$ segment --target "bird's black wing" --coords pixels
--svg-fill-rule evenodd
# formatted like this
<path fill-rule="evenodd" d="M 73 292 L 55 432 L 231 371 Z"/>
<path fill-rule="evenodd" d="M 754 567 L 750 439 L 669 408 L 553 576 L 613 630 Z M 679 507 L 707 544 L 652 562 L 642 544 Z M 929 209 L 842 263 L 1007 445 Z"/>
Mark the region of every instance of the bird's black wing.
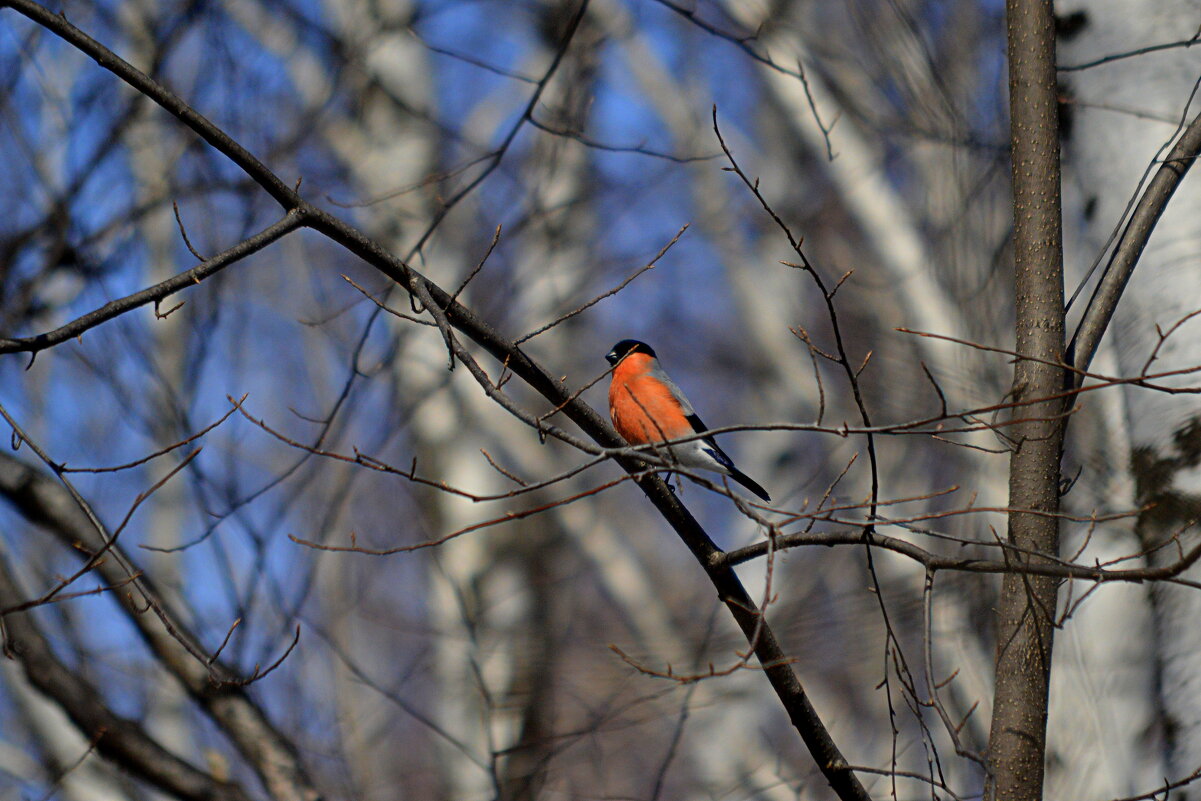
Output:
<path fill-rule="evenodd" d="M 694 411 L 686 416 L 696 434 L 707 434 L 700 439 L 704 449 L 717 461 L 728 469 L 734 470 L 735 466 L 731 458 L 717 444 L 713 436 L 705 433 L 709 430 Z"/>
<path fill-rule="evenodd" d="M 731 459 L 716 443 L 713 435 L 706 435 L 701 439 L 703 449 L 728 470 L 731 478 L 764 501 L 770 503 L 770 497 L 764 488 L 736 467 Z M 695 433 L 702 434 L 709 430 L 694 412 L 686 416 Z"/>

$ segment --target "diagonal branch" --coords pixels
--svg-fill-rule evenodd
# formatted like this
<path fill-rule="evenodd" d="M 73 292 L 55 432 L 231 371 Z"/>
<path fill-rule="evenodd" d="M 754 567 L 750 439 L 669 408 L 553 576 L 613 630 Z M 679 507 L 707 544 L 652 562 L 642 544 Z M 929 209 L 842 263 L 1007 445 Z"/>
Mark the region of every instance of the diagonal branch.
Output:
<path fill-rule="evenodd" d="M 46 333 L 22 338 L 0 338 L 0 354 L 18 352 L 36 353 L 81 335 L 86 331 L 136 308 L 161 300 L 192 285 L 198 284 L 208 277 L 262 249 L 303 225 L 303 218 L 294 209 L 278 221 L 257 234 L 242 241 L 198 265 L 150 287 L 112 301 L 74 320 Z"/>
<path fill-rule="evenodd" d="M 176 95 L 145 73 L 137 69 L 69 22 L 65 16 L 58 14 L 31 0 L 0 0 L 0 8 L 7 6 L 47 29 L 91 58 L 100 66 L 116 75 L 143 95 L 149 98 L 183 122 L 209 144 L 230 159 L 288 211 L 294 207 L 296 195 L 289 186 L 258 160 L 255 156 Z"/>
<path fill-rule="evenodd" d="M 430 311 L 456 357 L 464 355 L 449 327 L 453 327 L 499 360 L 502 365 L 553 404 L 602 447 L 621 448 L 625 443 L 600 415 L 480 317 L 359 230 L 303 199 L 239 144 L 165 88 L 71 25 L 66 19 L 29 0 L 0 0 L 65 40 L 163 107 L 224 155 L 228 156 L 288 211 L 298 210 L 307 226 L 327 236 L 398 283 Z M 635 479 L 644 493 L 693 554 L 753 647 L 764 672 L 821 771 L 840 798 L 864 800 L 869 798 L 822 722 L 790 664 L 790 660 L 732 568 L 722 562 L 723 553 L 660 477 L 646 474 L 640 460 L 616 455 L 614 460 Z M 484 380 L 484 389 L 492 397 L 497 390 Z"/>
<path fill-rule="evenodd" d="M 137 722 L 118 716 L 100 701 L 101 692 L 57 659 L 29 612 L 6 614 L 0 620 L 4 654 L 20 663 L 30 683 L 60 706 L 86 739 L 95 741 L 99 753 L 168 794 L 189 801 L 249 801 L 249 797 L 239 785 L 222 782 L 194 767 L 166 750 Z M 19 606 L 25 599 L 5 558 L 0 553 L 0 608 Z"/>
<path fill-rule="evenodd" d="M 312 801 L 319 797 L 289 742 L 276 730 L 256 703 L 240 689 L 217 685 L 212 679 L 214 670 L 222 680 L 235 675 L 222 664 L 206 665 L 190 652 L 195 647 L 184 644 L 198 642 L 147 576 L 135 574 L 137 593 L 121 592 L 113 595 L 156 657 L 183 686 L 229 738 L 259 774 L 273 797 L 285 801 Z M 15 505 L 26 519 L 45 528 L 68 549 L 92 554 L 105 547 L 107 537 L 93 523 L 61 483 L 8 454 L 0 453 L 0 493 Z M 115 558 L 100 560 L 95 569 L 108 584 L 129 581 L 131 560 L 115 542 L 106 547 Z M 149 614 L 148 606 L 158 614 Z"/>
<path fill-rule="evenodd" d="M 1165 159 L 1139 200 L 1083 315 L 1068 351 L 1067 361 L 1080 371 L 1087 370 L 1113 315 L 1119 300 L 1158 221 L 1172 196 L 1201 151 L 1201 114 L 1197 114 L 1189 124 Z M 1076 382 L 1083 381 L 1082 376 L 1078 375 Z"/>

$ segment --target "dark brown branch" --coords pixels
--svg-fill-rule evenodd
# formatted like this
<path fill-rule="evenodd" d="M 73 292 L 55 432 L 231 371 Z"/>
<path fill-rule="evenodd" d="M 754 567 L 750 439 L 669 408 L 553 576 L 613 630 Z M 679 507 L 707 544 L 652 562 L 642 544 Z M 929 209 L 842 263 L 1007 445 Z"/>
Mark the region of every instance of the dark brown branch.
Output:
<path fill-rule="evenodd" d="M 572 391 L 476 315 L 359 230 L 302 200 L 297 194 L 236 142 L 172 93 L 75 28 L 66 19 L 29 0 L 0 0 L 63 38 L 167 110 L 221 152 L 229 157 L 288 211 L 299 209 L 306 225 L 330 238 L 394 280 L 428 309 L 440 326 L 449 325 L 466 335 L 553 405 L 563 404 L 563 413 L 603 448 L 622 448 L 625 444 L 608 423 L 579 398 L 569 400 Z M 833 741 L 788 662 L 788 657 L 733 570 L 720 564 L 721 551 L 660 477 L 646 474 L 640 460 L 617 455 L 614 460 L 631 475 L 702 566 L 718 594 L 750 642 L 754 643 L 756 656 L 775 692 L 824 775 L 841 798 L 865 801 L 867 795 Z M 528 118 L 542 91 L 566 50 L 561 48 L 522 117 Z M 446 329 L 442 330 L 451 351 L 461 359 L 466 354 Z M 582 3 L 569 25 L 567 42 L 582 18 L 586 5 Z M 482 385 L 489 396 L 496 399 L 500 392 L 484 377 Z M 450 201 L 471 190 L 482 178 L 478 177 Z M 502 151 L 517 133 L 516 125 L 502 145 Z M 504 406 L 520 418 L 519 410 Z"/>
<path fill-rule="evenodd" d="M 717 109 L 715 104 L 712 108 L 712 119 L 713 129 L 722 150 L 730 164 L 728 170 L 734 173 L 744 184 L 778 228 L 787 238 L 792 249 L 799 259 L 800 263 L 780 262 L 787 266 L 804 271 L 809 275 L 822 295 L 836 347 L 837 357 L 834 361 L 846 375 L 854 401 L 866 433 L 865 440 L 869 459 L 871 482 L 871 497 L 874 504 L 879 495 L 879 469 L 871 420 L 862 391 L 859 376 L 849 359 L 834 299 L 834 295 L 850 273 L 844 274 L 831 290 L 826 281 L 811 262 L 803 249 L 803 237 L 796 236 L 788 225 L 760 192 L 758 178 L 752 180 L 741 168 L 723 138 L 718 124 Z M 874 508 L 871 514 L 874 518 Z"/>
<path fill-rule="evenodd" d="M 469 525 L 442 535 L 432 540 L 412 544 L 381 549 L 365 548 L 356 544 L 353 535 L 351 546 L 335 546 L 305 540 L 288 534 L 290 540 L 299 545 L 322 551 L 356 553 L 377 556 L 405 553 L 440 546 L 467 533 L 542 514 L 552 509 L 562 507 L 578 500 L 596 495 L 630 479 L 627 475 L 575 494 L 533 507 L 505 513 L 497 517 Z"/>
<path fill-rule="evenodd" d="M 1167 394 L 1201 394 L 1201 386 L 1175 386 L 1151 383 L 1157 380 L 1201 373 L 1201 364 L 1153 373 L 1146 372 L 1157 356 L 1165 341 L 1186 322 L 1201 313 L 1199 309 L 1186 315 L 1169 327 L 1168 332 L 1158 331 L 1158 341 L 1146 363 L 1141 374 L 1129 377 L 1110 376 L 1074 366 L 1063 359 L 1043 359 L 1013 350 L 978 343 L 944 335 L 903 328 L 893 329 L 899 332 L 961 344 L 981 351 L 1009 355 L 1015 358 L 1047 365 L 1073 374 L 1075 378 L 1068 390 L 1055 394 L 1054 399 L 1065 399 L 1084 391 L 1118 385 L 1129 385 Z M 995 411 L 1005 407 L 1015 408 L 1053 398 L 1048 397 L 941 415 L 942 418 L 956 418 L 978 414 L 983 411 Z M 1082 387 L 1084 379 L 1092 379 L 1101 383 Z M 932 421 L 939 418 L 928 418 Z"/>
<path fill-rule="evenodd" d="M 395 317 L 418 325 L 429 326 L 435 326 L 434 322 L 398 311 L 386 305 L 386 303 L 369 292 L 348 276 L 342 273 L 342 278 L 361 294 L 373 303 L 379 309 Z M 387 288 L 389 291 L 394 284 L 389 283 Z"/>
<path fill-rule="evenodd" d="M 1068 72 L 1086 70 L 1104 64 L 1165 50 L 1181 48 L 1188 48 L 1201 43 L 1201 30 L 1188 39 L 1162 43 L 1104 56 L 1084 63 L 1073 65 L 1063 65 L 1056 68 L 1061 72 Z"/>
<path fill-rule="evenodd" d="M 4 656 L 17 659 L 31 684 L 61 707 L 87 740 L 95 740 L 97 750 L 101 755 L 174 797 L 191 801 L 249 801 L 249 797 L 238 785 L 219 781 L 167 751 L 136 722 L 116 715 L 101 702 L 102 692 L 84 680 L 79 672 L 72 670 L 57 659 L 29 613 L 16 613 L 3 616 Z M 24 597 L 5 559 L 0 554 L 0 608 L 22 606 Z"/>
<path fill-rule="evenodd" d="M 546 88 L 558 70 L 577 31 L 587 11 L 589 0 L 580 0 L 578 7 L 568 22 L 551 62 L 537 83 L 521 115 L 513 124 L 497 148 L 479 161 L 486 164 L 482 171 L 445 201 L 411 250 L 410 257 L 420 252 L 429 238 L 453 208 L 479 186 L 497 169 L 523 127 L 532 120 L 534 112 Z"/>
<path fill-rule="evenodd" d="M 1139 200 L 1082 317 L 1068 352 L 1068 360 L 1079 370 L 1087 370 L 1094 356 L 1100 341 L 1109 324 L 1122 294 L 1160 217 L 1180 183 L 1201 152 L 1201 114 L 1197 114 L 1189 124 L 1154 176 Z"/>
<path fill-rule="evenodd" d="M 1169 781 L 1165 779 L 1163 783 L 1153 790 L 1137 795 L 1125 797 L 1114 801 L 1157 801 L 1161 796 L 1165 801 L 1172 797 L 1171 791 L 1185 787 L 1201 779 L 1201 767 L 1184 778 L 1174 781 Z"/>
<path fill-rule="evenodd" d="M 499 242 L 502 231 L 502 225 L 498 224 L 495 229 L 493 237 L 484 254 L 476 266 L 464 279 L 452 294 L 452 300 L 457 301 L 459 297 L 469 284 L 482 270 Z"/>
<path fill-rule="evenodd" d="M 716 104 L 712 108 L 713 130 L 734 174 L 741 180 L 789 242 L 793 251 L 800 260 L 799 264 L 784 263 L 807 273 L 821 292 L 838 357 L 836 362 L 846 375 L 853 399 L 864 427 L 870 428 L 872 423 L 862 391 L 858 372 L 853 368 L 848 356 L 834 296 L 850 273 L 846 273 L 831 289 L 809 259 L 802 247 L 804 237 L 797 237 L 760 191 L 758 179 L 752 180 L 740 167 L 721 134 L 718 122 Z M 872 560 L 872 552 L 870 548 L 865 551 L 868 572 L 871 578 L 887 634 L 885 649 L 887 662 L 890 644 L 896 646 L 891 652 L 900 658 L 900 665 L 904 666 L 900 644 L 895 637 Z M 874 521 L 879 498 L 879 467 L 874 435 L 868 432 L 865 436 L 871 486 L 868 519 Z M 852 771 L 832 772 L 823 768 L 824 775 L 840 796 L 868 797 L 866 791 Z M 891 718 L 893 714 L 891 690 L 886 673 L 884 685 Z M 892 727 L 893 739 L 893 765 L 896 765 L 896 724 Z M 872 535 L 871 525 L 864 529 L 865 542 Z M 830 747 L 836 748 L 831 740 Z"/>
<path fill-rule="evenodd" d="M 581 313 L 602 300 L 617 294 L 634 280 L 644 273 L 652 269 L 668 250 L 674 246 L 690 225 L 685 224 L 667 244 L 663 246 L 649 262 L 635 271 L 615 287 L 591 299 L 580 306 L 562 315 L 554 320 L 515 340 L 513 345 L 518 346 L 569 319 Z"/>
<path fill-rule="evenodd" d="M 537 84 L 537 79 L 509 70 L 504 69 L 468 55 L 454 50 L 433 45 L 414 30 L 416 40 L 424 47 L 430 51 L 485 70 L 494 74 L 529 84 Z"/>
<path fill-rule="evenodd" d="M 644 145 L 629 145 L 625 146 L 609 144 L 590 138 L 580 132 L 557 128 L 545 123 L 541 122 L 531 115 L 528 120 L 531 126 L 550 135 L 575 141 L 587 148 L 608 152 L 634 154 L 662 160 L 678 164 L 685 164 L 718 158 L 717 154 L 694 156 L 679 156 L 649 148 Z"/>
<path fill-rule="evenodd" d="M 204 436 L 225 422 L 237 409 L 236 403 L 235 406 L 212 423 L 191 435 L 134 461 L 114 466 L 102 467 L 83 467 L 77 468 L 69 467 L 65 464 L 57 466 L 60 473 L 96 473 L 117 472 L 128 470 L 151 461 L 191 443 Z M 245 394 L 237 403 L 239 404 L 245 401 Z"/>
<path fill-rule="evenodd" d="M 149 98 L 180 120 L 209 144 L 230 159 L 288 211 L 295 207 L 293 190 L 260 162 L 256 157 L 172 92 L 140 70 L 134 67 L 69 22 L 65 16 L 57 14 L 31 0 L 0 0 L 0 8 L 9 7 L 47 29 L 91 58 L 100 66 L 116 75 L 141 94 Z"/>
<path fill-rule="evenodd" d="M 1201 559 L 1201 544 L 1195 546 L 1182 556 L 1169 564 L 1155 567 L 1122 569 L 1088 566 L 1059 561 L 1019 562 L 1015 560 L 994 560 L 940 555 L 906 540 L 876 533 L 871 542 L 872 546 L 903 555 L 910 558 L 931 572 L 943 570 L 995 574 L 1015 573 L 1099 582 L 1123 582 L 1136 583 L 1174 579 Z M 861 530 L 784 534 L 777 535 L 773 549 L 780 550 L 808 546 L 863 545 L 863 534 Z M 727 552 L 722 560 L 728 565 L 738 565 L 766 555 L 770 545 L 765 541 Z M 1005 551 L 1017 552 L 1003 542 Z"/>
<path fill-rule="evenodd" d="M 213 672 L 223 678 L 235 678 L 235 673 L 225 666 L 196 659 L 185 644 L 197 642 L 148 577 L 139 574 L 132 581 L 126 567 L 133 564 L 117 544 L 109 549 L 116 558 L 101 560 L 94 569 L 111 585 L 128 580 L 138 591 L 113 594 L 152 652 L 226 734 L 263 779 L 272 796 L 283 801 L 314 801 L 319 798 L 291 746 L 267 719 L 262 710 L 244 693 L 235 689 L 218 690 L 212 679 Z M 5 453 L 0 453 L 0 491 L 28 520 L 45 528 L 69 550 L 91 553 L 105 547 L 105 537 L 62 484 Z M 148 605 L 156 614 L 146 614 Z"/>
<path fill-rule="evenodd" d="M 0 354 L 19 352 L 36 353 L 81 335 L 88 330 L 138 307 L 157 302 L 179 291 L 195 284 L 258 251 L 302 226 L 304 218 L 294 210 L 266 229 L 196 266 L 160 283 L 119 299 L 111 301 L 97 309 L 49 332 L 22 338 L 0 338 Z"/>
<path fill-rule="evenodd" d="M 140 576 L 131 576 L 119 584 L 115 585 L 99 586 L 92 589 L 67 593 L 57 592 L 51 597 L 44 596 L 23 602 L 14 607 L 0 608 L 0 618 L 13 613 L 22 612 L 51 603 L 59 603 L 80 598 L 93 596 L 117 590 L 135 581 Z"/>
<path fill-rule="evenodd" d="M 602 455 L 536 483 L 519 482 L 522 487 L 507 492 L 490 494 L 473 493 L 461 488 L 453 486 L 443 480 L 427 478 L 418 474 L 415 461 L 407 468 L 396 467 L 361 451 L 356 447 L 351 455 L 315 447 L 298 441 L 285 435 L 267 424 L 263 419 L 254 417 L 245 410 L 240 400 L 236 401 L 229 396 L 230 401 L 246 420 L 285 445 L 319 457 L 361 466 L 374 471 L 398 476 L 417 484 L 431 487 L 443 492 L 465 498 L 475 503 L 515 498 L 562 482 L 607 460 L 608 455 Z M 484 456 L 495 466 L 490 457 Z"/>

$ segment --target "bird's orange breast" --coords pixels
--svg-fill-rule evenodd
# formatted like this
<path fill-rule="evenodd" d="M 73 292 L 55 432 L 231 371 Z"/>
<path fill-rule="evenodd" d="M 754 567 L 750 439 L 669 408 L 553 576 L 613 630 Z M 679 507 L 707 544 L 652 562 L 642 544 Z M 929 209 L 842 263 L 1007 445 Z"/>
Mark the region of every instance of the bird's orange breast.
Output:
<path fill-rule="evenodd" d="M 634 445 L 665 441 L 694 433 L 680 405 L 669 388 L 651 374 L 652 357 L 636 353 L 628 356 L 615 368 L 609 388 L 610 415 L 614 426 L 626 441 Z"/>

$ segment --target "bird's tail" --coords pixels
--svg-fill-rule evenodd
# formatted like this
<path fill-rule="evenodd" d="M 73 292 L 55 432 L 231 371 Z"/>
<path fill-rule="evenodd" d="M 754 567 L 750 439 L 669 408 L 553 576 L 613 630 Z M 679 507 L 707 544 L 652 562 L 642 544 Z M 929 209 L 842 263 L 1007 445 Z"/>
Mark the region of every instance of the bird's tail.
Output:
<path fill-rule="evenodd" d="M 736 468 L 731 466 L 729 475 L 735 481 L 765 502 L 770 503 L 770 496 L 760 485 Z"/>

